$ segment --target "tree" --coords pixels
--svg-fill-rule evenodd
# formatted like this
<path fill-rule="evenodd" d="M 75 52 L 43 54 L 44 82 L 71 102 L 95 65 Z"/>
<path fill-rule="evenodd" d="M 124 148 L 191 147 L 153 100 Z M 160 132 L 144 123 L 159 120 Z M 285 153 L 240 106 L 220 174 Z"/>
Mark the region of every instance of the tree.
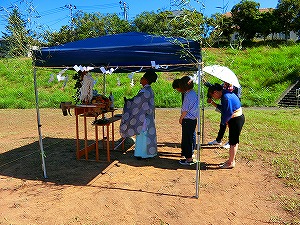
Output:
<path fill-rule="evenodd" d="M 74 30 L 73 30 L 68 26 L 66 25 L 61 27 L 59 32 L 55 32 L 45 31 L 45 33 L 43 35 L 44 40 L 46 41 L 48 46 L 53 46 L 77 40 L 76 36 L 74 34 Z"/>
<path fill-rule="evenodd" d="M 231 36 L 234 32 L 233 21 L 232 23 L 232 18 L 231 16 L 227 16 L 223 14 L 218 13 L 213 15 L 212 16 L 212 17 L 206 19 L 206 23 L 211 27 L 211 31 L 209 35 L 209 39 L 215 41 L 219 42 L 219 41 L 224 39 L 228 42 L 230 42 L 231 38 Z"/>
<path fill-rule="evenodd" d="M 73 19 L 74 32 L 73 32 L 75 37 L 76 35 L 76 40 L 80 40 L 93 37 L 102 36 L 106 34 L 104 21 L 103 19 L 103 15 L 99 13 L 92 13 L 94 14 L 88 13 L 82 13 L 78 12 L 80 13 L 76 13 Z"/>
<path fill-rule="evenodd" d="M 181 12 L 177 15 L 174 15 L 170 20 L 168 23 L 168 27 L 167 34 L 170 36 L 177 36 L 195 40 L 201 40 L 203 36 L 205 33 L 203 29 L 204 19 L 203 15 L 195 10 L 192 11 L 184 9 L 185 10 L 178 11 Z"/>
<path fill-rule="evenodd" d="M 96 37 L 105 35 L 109 34 L 113 34 L 127 32 L 132 31 L 132 27 L 128 21 L 120 19 L 116 14 L 111 14 L 103 15 L 99 13 L 92 13 L 94 14 L 86 13 L 82 13 L 80 12 L 75 14 L 72 23 L 72 27 L 66 25 L 66 26 L 61 27 L 60 31 L 51 33 L 50 31 L 45 32 L 44 38 L 50 46 L 88 38 Z"/>
<path fill-rule="evenodd" d="M 163 34 L 168 28 L 168 22 L 170 19 L 168 18 L 172 13 L 168 11 L 161 12 L 157 13 L 153 12 L 147 12 L 145 11 L 135 17 L 133 24 L 138 32 L 143 32 L 151 34 Z"/>
<path fill-rule="evenodd" d="M 202 26 L 204 22 L 204 19 L 202 14 L 196 11 L 182 10 L 178 10 L 176 11 L 165 11 L 156 13 L 152 12 L 144 12 L 138 15 L 133 22 L 134 26 L 136 27 L 137 31 L 142 32 L 160 35 L 189 38 L 196 40 L 200 40 L 204 32 L 203 31 Z"/>
<path fill-rule="evenodd" d="M 247 40 L 251 40 L 254 38 L 257 31 L 258 30 L 257 21 L 259 14 L 259 10 L 260 4 L 256 2 L 247 0 L 242 0 L 241 2 L 237 4 L 231 9 L 232 17 L 233 22 L 236 27 L 238 32 L 241 37 L 246 39 Z"/>
<path fill-rule="evenodd" d="M 261 12 L 257 20 L 257 33 L 261 35 L 264 39 L 265 40 L 268 35 L 273 33 L 276 32 L 276 26 L 275 28 L 276 22 L 275 24 L 276 19 L 272 11 L 267 11 L 269 12 Z"/>
<path fill-rule="evenodd" d="M 21 17 L 21 15 L 18 9 L 19 8 L 14 8 L 9 14 L 8 20 L 8 24 L 5 28 L 7 32 L 8 33 L 2 33 L 4 34 L 5 46 L 6 55 L 10 57 L 22 56 L 26 56 L 27 55 L 30 48 L 30 41 L 33 39 L 28 36 L 29 32 L 26 28 L 26 22 Z"/>
<path fill-rule="evenodd" d="M 112 34 L 123 33 L 133 31 L 133 27 L 131 25 L 127 20 L 122 19 L 121 20 L 117 14 L 109 14 L 103 18 L 104 27 L 106 34 Z"/>
<path fill-rule="evenodd" d="M 278 22 L 277 23 L 280 32 L 284 32 L 286 40 L 288 39 L 289 33 L 291 31 L 299 32 L 300 28 L 300 1 L 298 0 L 279 0 L 278 3 L 277 7 L 274 13 L 276 16 Z"/>

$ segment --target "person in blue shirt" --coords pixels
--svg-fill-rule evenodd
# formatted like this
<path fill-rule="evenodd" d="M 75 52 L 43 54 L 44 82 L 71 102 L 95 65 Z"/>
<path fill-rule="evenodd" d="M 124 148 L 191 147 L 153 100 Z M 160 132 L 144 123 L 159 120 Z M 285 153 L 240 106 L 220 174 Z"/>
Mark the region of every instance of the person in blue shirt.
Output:
<path fill-rule="evenodd" d="M 181 154 L 184 158 L 179 161 L 180 164 L 185 165 L 190 165 L 195 164 L 192 157 L 195 145 L 194 135 L 196 127 L 198 115 L 198 98 L 197 94 L 193 89 L 194 85 L 192 80 L 189 76 L 185 76 L 180 79 L 179 85 L 179 89 L 184 95 L 181 110 L 181 114 L 179 120 L 180 125 L 181 123 L 182 129 L 181 152 Z"/>
<path fill-rule="evenodd" d="M 177 90 L 180 94 L 181 92 L 181 101 L 182 99 L 181 103 L 183 103 L 184 99 L 184 93 L 180 88 L 180 83 L 181 79 L 175 79 L 172 84 L 173 89 Z M 196 147 L 196 130 L 193 135 L 193 148 L 195 151 Z"/>
<path fill-rule="evenodd" d="M 227 125 L 225 124 L 224 126 L 221 122 L 220 125 L 219 129 L 218 134 L 215 140 L 208 142 L 208 145 L 217 145 L 221 146 L 222 144 L 222 140 L 224 136 L 226 129 Z M 241 99 L 241 88 L 238 88 L 228 83 L 225 82 L 222 84 L 223 88 L 224 89 L 230 91 L 236 94 L 240 101 Z M 230 147 L 229 142 L 225 142 L 227 143 L 222 146 L 222 147 L 226 149 L 229 149 Z M 207 87 L 211 86 L 212 84 L 208 83 L 210 82 L 206 82 L 203 84 Z"/>
<path fill-rule="evenodd" d="M 224 90 L 223 86 L 219 84 L 213 84 L 208 89 L 208 103 L 210 103 L 218 109 L 221 113 L 221 125 L 228 125 L 229 129 L 229 146 L 230 144 L 229 153 L 229 159 L 220 166 L 220 168 L 230 169 L 235 167 L 235 159 L 239 144 L 239 137 L 243 126 L 245 122 L 245 118 L 242 111 L 241 103 L 237 95 L 232 92 L 228 90 Z M 217 104 L 211 99 L 220 99 L 222 104 Z"/>

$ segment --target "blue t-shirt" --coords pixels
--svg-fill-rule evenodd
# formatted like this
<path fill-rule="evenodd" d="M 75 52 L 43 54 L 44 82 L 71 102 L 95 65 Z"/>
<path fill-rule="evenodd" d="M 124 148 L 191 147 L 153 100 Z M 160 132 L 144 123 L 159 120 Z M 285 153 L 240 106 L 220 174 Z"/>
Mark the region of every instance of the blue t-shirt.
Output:
<path fill-rule="evenodd" d="M 186 111 L 187 113 L 184 119 L 197 119 L 198 117 L 198 97 L 196 92 L 192 89 L 186 92 L 185 91 L 183 103 L 182 105 L 181 112 Z"/>
<path fill-rule="evenodd" d="M 221 117 L 221 124 L 225 125 L 231 118 L 234 112 L 235 111 L 240 108 L 241 108 L 241 103 L 237 95 L 229 91 L 225 90 L 223 90 L 223 93 L 221 99 L 221 105 L 218 105 L 217 107 L 221 112 L 222 116 Z"/>

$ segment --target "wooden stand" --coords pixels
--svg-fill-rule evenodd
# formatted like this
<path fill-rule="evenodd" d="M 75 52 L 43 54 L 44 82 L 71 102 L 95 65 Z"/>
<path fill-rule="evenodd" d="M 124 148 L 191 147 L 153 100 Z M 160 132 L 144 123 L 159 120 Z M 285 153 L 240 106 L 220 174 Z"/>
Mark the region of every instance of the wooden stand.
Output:
<path fill-rule="evenodd" d="M 110 161 L 110 135 L 109 128 L 111 124 L 112 126 L 112 130 L 111 134 L 112 142 L 112 149 L 114 149 L 114 123 L 122 118 L 118 117 L 114 117 L 112 111 L 112 117 L 108 119 L 107 123 L 103 124 L 95 124 L 95 136 L 96 142 L 95 140 L 96 146 L 96 159 L 98 162 L 99 158 L 97 149 L 99 149 L 98 142 L 99 144 L 98 137 L 98 126 L 100 126 L 102 127 L 103 143 L 103 147 L 105 146 L 107 153 L 107 161 L 111 162 Z M 106 128 L 106 137 L 105 134 L 105 129 L 103 128 Z M 122 149 L 124 149 L 124 145 L 122 145 Z"/>
<path fill-rule="evenodd" d="M 85 159 L 88 160 L 88 153 L 93 150 L 95 150 L 96 156 L 96 161 L 99 161 L 99 153 L 98 126 L 102 126 L 103 147 L 105 146 L 107 153 L 107 161 L 111 162 L 110 161 L 110 142 L 109 144 L 110 136 L 110 130 L 109 128 L 112 124 L 111 134 L 112 146 L 114 149 L 114 123 L 122 118 L 120 117 L 114 117 L 114 110 L 105 110 L 102 105 L 75 105 L 74 108 L 76 119 L 76 158 L 79 160 L 83 156 L 85 156 Z M 87 128 L 87 117 L 92 117 L 96 120 L 100 114 L 104 118 L 107 113 L 111 112 L 111 116 L 106 123 L 102 124 L 95 124 L 95 140 L 92 144 L 88 145 Z M 83 117 L 84 133 L 84 148 L 81 148 L 80 144 L 79 131 L 79 117 L 81 116 Z M 122 149 L 124 149 L 124 145 L 122 145 Z M 106 132 L 104 131 L 106 127 Z"/>

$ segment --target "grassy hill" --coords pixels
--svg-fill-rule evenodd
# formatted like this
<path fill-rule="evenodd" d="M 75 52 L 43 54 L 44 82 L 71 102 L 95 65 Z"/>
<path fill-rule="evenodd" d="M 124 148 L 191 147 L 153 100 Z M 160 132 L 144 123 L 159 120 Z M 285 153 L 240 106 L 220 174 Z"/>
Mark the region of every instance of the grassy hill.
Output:
<path fill-rule="evenodd" d="M 227 66 L 236 73 L 242 87 L 242 102 L 244 106 L 276 106 L 276 101 L 287 88 L 297 80 L 300 79 L 300 45 L 292 46 L 280 46 L 275 48 L 266 46 L 251 48 L 242 51 L 229 49 L 203 49 L 202 52 L 204 66 L 216 64 Z M 35 103 L 32 60 L 29 58 L 20 58 L 16 59 L 0 59 L 0 108 L 35 108 Z M 62 75 L 69 77 L 67 83 L 57 81 L 56 76 L 60 70 L 41 68 L 36 68 L 39 97 L 39 103 L 41 108 L 57 108 L 62 101 L 74 101 L 72 97 L 76 91 L 74 88 L 75 82 L 72 78 L 75 73 L 72 69 Z M 142 75 L 137 73 L 134 76 L 134 85 L 132 88 L 128 74 L 118 74 L 106 75 L 106 83 L 102 74 L 92 73 L 93 77 L 96 81 L 95 88 L 100 94 L 104 93 L 108 96 L 110 91 L 114 93 L 116 107 L 122 107 L 123 103 L 123 96 L 132 97 L 140 90 L 139 80 Z M 155 100 L 157 107 L 180 107 L 181 103 L 180 95 L 172 89 L 172 82 L 175 78 L 179 78 L 184 75 L 193 75 L 192 71 L 187 73 L 159 73 L 159 80 L 152 86 L 156 94 Z M 221 83 L 221 81 L 209 75 L 205 75 L 206 81 Z M 51 83 L 49 80 L 52 74 L 55 78 Z"/>

